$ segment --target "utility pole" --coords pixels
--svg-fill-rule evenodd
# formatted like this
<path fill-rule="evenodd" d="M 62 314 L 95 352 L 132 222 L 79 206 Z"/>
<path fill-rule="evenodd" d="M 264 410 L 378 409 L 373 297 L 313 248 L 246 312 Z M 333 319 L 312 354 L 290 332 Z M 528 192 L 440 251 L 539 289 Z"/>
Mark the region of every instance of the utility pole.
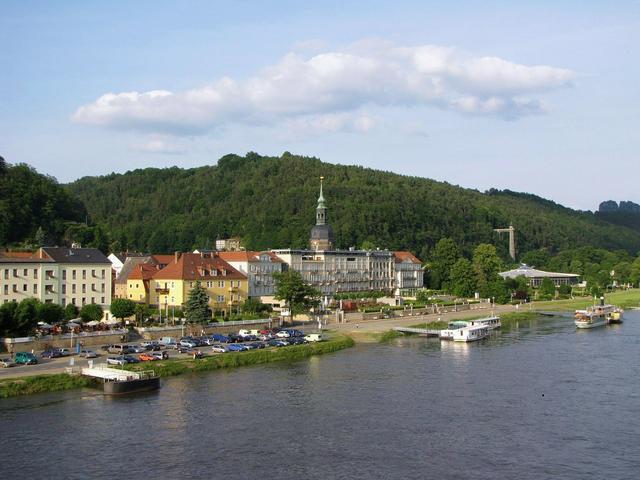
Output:
<path fill-rule="evenodd" d="M 509 233 L 509 254 L 514 261 L 516 258 L 515 234 L 515 228 L 511 225 L 507 228 L 498 228 L 493 230 L 499 234 L 504 233 Z"/>

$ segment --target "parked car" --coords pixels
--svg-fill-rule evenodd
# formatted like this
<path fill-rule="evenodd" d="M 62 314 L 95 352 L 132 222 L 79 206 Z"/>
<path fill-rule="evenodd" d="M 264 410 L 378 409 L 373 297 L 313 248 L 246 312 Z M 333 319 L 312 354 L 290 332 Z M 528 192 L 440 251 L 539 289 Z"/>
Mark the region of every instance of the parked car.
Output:
<path fill-rule="evenodd" d="M 140 343 L 140 345 L 146 349 L 148 351 L 156 351 L 160 350 L 161 347 L 158 341 L 145 341 Z"/>
<path fill-rule="evenodd" d="M 254 342 L 248 345 L 254 346 L 252 347 L 256 349 L 261 349 L 265 348 L 265 344 L 262 342 Z"/>
<path fill-rule="evenodd" d="M 138 357 L 139 360 L 142 361 L 154 361 L 158 359 L 153 355 L 150 353 L 141 353 Z"/>
<path fill-rule="evenodd" d="M 285 341 L 275 338 L 277 339 L 273 339 L 268 342 L 269 346 L 279 347 L 286 346 L 289 344 Z"/>
<path fill-rule="evenodd" d="M 243 338 L 236 334 L 232 333 L 230 333 L 229 335 L 228 333 L 229 342 L 231 343 L 235 343 L 242 342 L 243 340 Z"/>
<path fill-rule="evenodd" d="M 304 332 L 300 330 L 294 329 L 286 329 L 288 330 L 284 330 L 289 334 L 290 337 L 299 337 L 304 336 Z"/>
<path fill-rule="evenodd" d="M 158 360 L 165 360 L 169 358 L 169 355 L 167 351 L 166 350 L 164 351 L 152 352 L 151 355 Z"/>
<path fill-rule="evenodd" d="M 308 342 L 318 342 L 323 340 L 323 339 L 322 335 L 318 333 L 313 333 L 315 334 L 308 334 L 304 337 L 307 341 Z"/>
<path fill-rule="evenodd" d="M 143 353 L 147 351 L 147 348 L 142 346 L 143 345 L 130 345 L 129 348 L 129 352 L 127 353 L 134 353 L 139 354 Z"/>
<path fill-rule="evenodd" d="M 166 345 L 173 344 L 173 345 L 177 344 L 177 340 L 173 337 L 163 337 L 157 342 L 162 345 Z"/>
<path fill-rule="evenodd" d="M 14 360 L 16 364 L 22 364 L 26 365 L 37 364 L 38 362 L 37 357 L 33 354 L 29 352 L 17 352 L 15 355 L 15 360 Z"/>
<path fill-rule="evenodd" d="M 116 357 L 108 357 L 106 361 L 107 364 L 112 365 L 124 365 L 128 363 L 124 356 L 120 356 Z"/>
<path fill-rule="evenodd" d="M 228 351 L 233 352 L 244 351 L 248 349 L 243 345 L 235 343 L 228 345 Z"/>
<path fill-rule="evenodd" d="M 60 348 L 58 349 L 62 357 L 63 356 L 69 356 L 75 354 L 75 351 L 72 350 L 68 348 Z"/>
<path fill-rule="evenodd" d="M 292 336 L 285 340 L 290 344 L 293 345 L 303 344 L 307 342 L 306 341 L 303 337 L 296 336 Z"/>
<path fill-rule="evenodd" d="M 227 346 L 220 344 L 216 344 L 212 345 L 212 351 L 218 353 L 224 353 L 230 351 Z"/>
<path fill-rule="evenodd" d="M 15 366 L 17 364 L 10 358 L 4 358 L 0 359 L 0 367 L 5 368 L 7 368 Z"/>
<path fill-rule="evenodd" d="M 185 337 L 180 340 L 179 345 L 184 347 L 193 348 L 197 347 L 198 345 L 196 341 L 194 339 Z"/>
<path fill-rule="evenodd" d="M 99 357 L 98 356 L 97 353 L 92 350 L 88 349 L 82 349 L 79 354 L 80 357 L 84 357 L 88 359 L 95 358 Z"/>
<path fill-rule="evenodd" d="M 230 341 L 229 337 L 225 335 L 221 334 L 215 334 L 211 335 L 211 338 L 218 342 L 223 343 L 229 343 Z"/>
<path fill-rule="evenodd" d="M 108 351 L 110 353 L 112 353 L 122 355 L 127 354 L 134 353 L 131 348 L 127 345 L 121 344 L 114 344 L 109 346 Z"/>
<path fill-rule="evenodd" d="M 46 350 L 41 353 L 41 358 L 49 358 L 49 359 L 62 357 L 62 355 L 59 349 L 58 348 L 54 348 L 52 349 Z"/>
<path fill-rule="evenodd" d="M 124 359 L 128 362 L 126 363 L 139 363 L 140 361 L 137 357 L 130 355 L 124 355 Z"/>
<path fill-rule="evenodd" d="M 286 338 L 290 337 L 290 335 L 288 331 L 283 330 L 276 333 L 275 336 L 278 338 Z"/>

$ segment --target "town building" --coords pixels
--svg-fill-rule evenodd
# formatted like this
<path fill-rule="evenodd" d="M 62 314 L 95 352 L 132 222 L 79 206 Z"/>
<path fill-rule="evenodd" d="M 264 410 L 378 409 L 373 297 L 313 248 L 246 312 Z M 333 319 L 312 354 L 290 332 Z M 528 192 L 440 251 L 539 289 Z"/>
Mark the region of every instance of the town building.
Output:
<path fill-rule="evenodd" d="M 262 252 L 248 251 L 237 251 L 235 252 L 219 252 L 219 257 L 243 274 L 247 276 L 248 282 L 248 297 L 257 298 L 271 296 L 275 295 L 275 281 L 273 277 L 274 273 L 282 272 L 286 266 L 283 260 L 278 257 L 275 253 L 267 251 Z"/>
<path fill-rule="evenodd" d="M 172 262 L 162 269 L 153 274 L 152 278 L 148 279 L 148 304 L 160 307 L 182 307 L 186 303 L 190 291 L 198 280 L 206 290 L 210 299 L 209 304 L 212 310 L 223 311 L 233 309 L 240 306 L 248 297 L 248 283 L 247 276 L 238 271 L 226 262 L 216 253 L 184 253 L 176 252 Z M 140 286 L 136 291 L 132 290 L 129 294 L 141 296 Z M 141 282 L 145 281 L 144 276 L 144 271 L 141 271 Z"/>
<path fill-rule="evenodd" d="M 421 263 L 417 258 L 408 252 L 394 252 L 386 250 L 357 250 L 353 248 L 346 250 L 334 250 L 334 233 L 328 221 L 328 211 L 323 192 L 322 176 L 316 211 L 316 222 L 310 233 L 310 250 L 278 249 L 272 251 L 287 264 L 288 268 L 300 272 L 304 281 L 321 291 L 323 295 L 328 296 L 344 292 L 382 291 L 391 294 L 399 295 L 403 292 L 413 291 L 423 287 L 423 273 Z"/>
<path fill-rule="evenodd" d="M 111 288 L 112 284 L 111 263 L 107 257 L 97 249 L 87 248 L 44 247 L 35 252 L 0 252 L 0 303 L 19 302 L 26 298 L 35 298 L 45 303 L 54 303 L 64 306 L 72 304 L 80 308 L 87 304 L 98 304 L 104 309 L 108 309 L 111 303 Z"/>
<path fill-rule="evenodd" d="M 128 289 L 130 275 L 131 275 L 139 264 L 148 264 L 154 266 L 154 271 L 160 270 L 173 261 L 174 255 L 155 255 L 145 255 L 127 256 L 124 262 L 119 274 L 114 281 L 114 298 L 126 298 L 131 299 L 138 296 L 139 291 L 133 296 L 129 294 Z"/>
<path fill-rule="evenodd" d="M 240 237 L 232 237 L 227 239 L 216 239 L 216 251 L 239 251 L 244 250 Z"/>
<path fill-rule="evenodd" d="M 564 284 L 573 285 L 578 283 L 579 275 L 575 274 L 567 273 L 548 272 L 535 269 L 525 264 L 521 264 L 518 268 L 508 271 L 498 273 L 503 278 L 516 278 L 522 276 L 527 279 L 531 287 L 538 287 L 545 278 L 550 278 L 557 287 Z"/>

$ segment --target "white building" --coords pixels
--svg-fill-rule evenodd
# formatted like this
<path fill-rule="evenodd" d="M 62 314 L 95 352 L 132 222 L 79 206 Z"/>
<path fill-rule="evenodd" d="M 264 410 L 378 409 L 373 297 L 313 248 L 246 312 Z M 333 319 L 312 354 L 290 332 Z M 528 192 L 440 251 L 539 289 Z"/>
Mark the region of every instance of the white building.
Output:
<path fill-rule="evenodd" d="M 394 254 L 395 263 L 394 267 L 395 271 L 395 296 L 405 296 L 403 295 L 413 296 L 418 289 L 422 289 L 424 285 L 424 273 L 421 261 L 410 252 L 406 251 L 396 251 Z"/>
<path fill-rule="evenodd" d="M 528 280 L 530 286 L 535 287 L 539 286 L 546 277 L 552 280 L 556 286 L 564 284 L 573 285 L 578 283 L 579 275 L 575 274 L 566 273 L 548 272 L 535 269 L 525 264 L 521 264 L 517 269 L 498 273 L 503 278 L 516 278 L 522 276 Z"/>
<path fill-rule="evenodd" d="M 238 251 L 222 251 L 218 253 L 219 257 L 228 263 L 237 270 L 247 276 L 248 280 L 248 297 L 256 297 L 273 296 L 275 293 L 275 282 L 273 277 L 273 273 L 282 272 L 284 268 L 284 261 L 272 252 Z"/>

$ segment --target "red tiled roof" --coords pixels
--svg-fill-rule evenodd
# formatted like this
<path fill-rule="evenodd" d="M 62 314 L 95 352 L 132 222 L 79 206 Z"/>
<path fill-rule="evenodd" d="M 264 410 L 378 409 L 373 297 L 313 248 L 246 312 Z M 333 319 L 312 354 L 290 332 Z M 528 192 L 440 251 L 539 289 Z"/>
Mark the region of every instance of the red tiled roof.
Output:
<path fill-rule="evenodd" d="M 224 278 L 241 280 L 248 278 L 235 269 L 225 261 L 216 255 L 212 255 L 208 254 L 204 255 L 191 253 L 185 253 L 180 256 L 177 262 L 173 261 L 153 276 L 154 279 L 170 279 L 193 280 L 208 280 Z M 211 275 L 212 270 L 216 272 L 216 275 Z"/>
<path fill-rule="evenodd" d="M 156 255 L 151 255 L 152 258 L 156 263 L 164 265 L 168 265 L 174 261 L 175 257 L 174 255 L 163 254 L 160 254 Z"/>
<path fill-rule="evenodd" d="M 130 280 L 148 280 L 152 278 L 159 270 L 157 266 L 150 264 L 141 263 L 136 265 L 127 278 Z"/>
<path fill-rule="evenodd" d="M 395 261 L 397 263 L 401 263 L 407 261 L 407 260 L 413 263 L 417 264 L 421 264 L 422 262 L 410 252 L 406 251 L 396 251 L 395 253 L 394 251 Z"/>

